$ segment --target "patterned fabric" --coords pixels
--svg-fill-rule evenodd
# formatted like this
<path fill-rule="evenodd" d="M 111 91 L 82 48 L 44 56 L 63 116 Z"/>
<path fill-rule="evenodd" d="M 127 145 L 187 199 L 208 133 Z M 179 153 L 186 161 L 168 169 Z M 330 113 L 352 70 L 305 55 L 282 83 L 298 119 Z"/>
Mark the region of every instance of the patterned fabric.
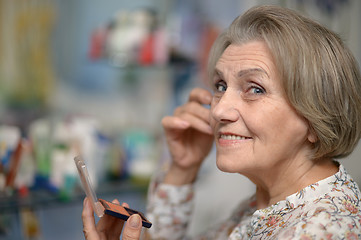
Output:
<path fill-rule="evenodd" d="M 151 228 L 147 232 L 151 237 L 151 239 L 183 239 L 187 225 L 191 217 L 191 213 L 193 208 L 193 185 L 174 186 L 161 183 L 164 177 L 162 173 L 154 177 L 151 182 L 148 194 L 147 217 L 153 224 Z"/>
<path fill-rule="evenodd" d="M 233 213 L 230 218 L 211 229 L 197 239 L 278 239 L 361 239 L 361 194 L 357 185 L 347 173 L 344 167 L 340 165 L 339 170 L 336 174 L 311 185 L 279 202 L 264 209 L 256 209 L 256 200 L 254 196 L 241 204 Z M 154 181 L 152 191 L 149 196 L 148 215 L 154 227 L 150 234 L 153 239 L 185 239 L 186 229 L 191 216 L 193 189 L 191 185 L 178 187 L 167 185 Z"/>

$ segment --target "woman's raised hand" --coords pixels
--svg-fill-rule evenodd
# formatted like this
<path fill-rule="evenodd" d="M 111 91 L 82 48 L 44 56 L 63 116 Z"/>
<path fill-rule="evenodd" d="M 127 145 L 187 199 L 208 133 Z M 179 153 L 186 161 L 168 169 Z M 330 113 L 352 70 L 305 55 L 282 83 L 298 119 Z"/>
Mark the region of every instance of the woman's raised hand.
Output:
<path fill-rule="evenodd" d="M 212 97 L 211 93 L 204 89 L 196 88 L 191 91 L 188 102 L 176 109 L 173 116 L 167 116 L 162 119 L 162 124 L 165 132 L 168 145 L 172 159 L 172 163 L 164 181 L 166 183 L 180 185 L 192 182 L 196 177 L 201 164 L 210 151 L 213 144 L 213 133 L 209 123 L 210 117 L 210 110 L 203 105 L 210 105 Z"/>

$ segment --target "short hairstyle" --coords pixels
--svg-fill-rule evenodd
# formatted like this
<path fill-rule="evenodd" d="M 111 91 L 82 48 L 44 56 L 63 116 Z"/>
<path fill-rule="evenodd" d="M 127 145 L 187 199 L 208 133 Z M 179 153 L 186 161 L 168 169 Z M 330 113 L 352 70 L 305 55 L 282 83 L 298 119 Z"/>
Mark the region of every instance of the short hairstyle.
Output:
<path fill-rule="evenodd" d="M 344 44 L 338 35 L 312 20 L 299 14 L 295 11 L 277 6 L 258 6 L 252 8 L 234 20 L 227 30 L 217 38 L 211 50 L 208 65 L 208 73 L 213 78 L 216 63 L 226 48 L 232 44 L 241 44 L 256 40 L 264 41 L 270 50 L 281 77 L 281 81 L 290 104 L 309 122 L 310 128 L 317 136 L 317 141 L 314 145 L 314 153 L 313 158 L 329 157 L 334 158 L 343 158 L 353 151 L 361 136 L 361 77 L 358 64 L 350 51 Z"/>

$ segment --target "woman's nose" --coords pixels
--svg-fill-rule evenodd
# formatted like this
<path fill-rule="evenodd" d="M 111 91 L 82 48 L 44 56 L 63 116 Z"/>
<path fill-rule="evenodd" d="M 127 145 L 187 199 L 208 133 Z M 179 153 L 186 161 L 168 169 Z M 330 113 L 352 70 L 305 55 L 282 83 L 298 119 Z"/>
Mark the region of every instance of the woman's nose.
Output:
<path fill-rule="evenodd" d="M 211 105 L 211 115 L 216 121 L 221 122 L 234 122 L 238 120 L 240 115 L 238 109 L 237 111 L 236 102 L 237 104 L 235 97 L 230 93 L 225 92 L 219 99 L 214 98 Z"/>

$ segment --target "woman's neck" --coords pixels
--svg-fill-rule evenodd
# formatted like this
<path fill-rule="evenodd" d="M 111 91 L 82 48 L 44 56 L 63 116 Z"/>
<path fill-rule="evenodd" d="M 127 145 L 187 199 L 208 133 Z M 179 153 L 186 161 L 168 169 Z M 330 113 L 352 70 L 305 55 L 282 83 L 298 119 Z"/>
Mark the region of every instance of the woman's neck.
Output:
<path fill-rule="evenodd" d="M 283 168 L 275 167 L 276 170 L 268 169 L 262 174 L 259 174 L 255 177 L 249 177 L 257 186 L 256 194 L 257 202 L 257 208 L 260 209 L 265 208 L 285 199 L 289 196 L 312 184 L 335 174 L 339 169 L 332 159 L 321 159 L 323 160 L 309 161 L 299 165 L 293 165 Z"/>

